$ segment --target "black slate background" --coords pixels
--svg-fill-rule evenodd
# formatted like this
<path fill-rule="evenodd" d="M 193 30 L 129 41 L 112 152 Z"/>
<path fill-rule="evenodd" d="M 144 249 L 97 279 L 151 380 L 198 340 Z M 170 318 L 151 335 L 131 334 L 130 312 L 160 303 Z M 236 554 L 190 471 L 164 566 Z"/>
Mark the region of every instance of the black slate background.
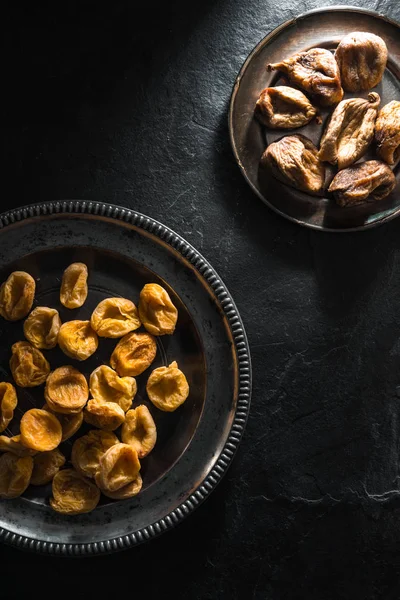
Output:
<path fill-rule="evenodd" d="M 77 198 L 109 201 L 145 212 L 179 232 L 209 259 L 233 294 L 244 321 L 252 351 L 254 383 L 251 415 L 242 445 L 225 479 L 204 505 L 175 530 L 146 545 L 116 555 L 77 561 L 34 556 L 4 546 L 0 547 L 1 598 L 39 597 L 43 590 L 62 597 L 121 596 L 186 599 L 392 600 L 400 597 L 400 221 L 359 234 L 324 234 L 303 230 L 273 214 L 248 189 L 234 161 L 228 140 L 227 111 L 231 88 L 241 64 L 255 44 L 280 22 L 321 4 L 314 0 L 214 0 L 191 3 L 180 0 L 162 4 L 116 1 L 103 7 L 98 2 L 40 3 L 24 9 L 21 4 L 9 6 L 2 19 L 4 109 L 2 135 L 4 141 L 2 210 L 42 200 Z M 400 6 L 396 0 L 352 0 L 354 4 L 375 9 L 400 21 Z"/>

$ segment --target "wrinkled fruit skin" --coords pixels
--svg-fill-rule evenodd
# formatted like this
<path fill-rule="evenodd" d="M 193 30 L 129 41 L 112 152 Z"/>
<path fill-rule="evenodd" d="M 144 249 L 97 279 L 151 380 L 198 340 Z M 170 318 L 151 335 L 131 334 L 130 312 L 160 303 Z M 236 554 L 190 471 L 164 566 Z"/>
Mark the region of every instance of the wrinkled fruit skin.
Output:
<path fill-rule="evenodd" d="M 262 124 L 271 129 L 291 129 L 301 127 L 307 124 L 316 116 L 317 112 L 306 96 L 300 91 L 294 88 L 286 86 L 267 87 L 262 91 L 256 104 L 255 115 Z"/>
<path fill-rule="evenodd" d="M 10 361 L 10 369 L 17 385 L 21 387 L 35 387 L 40 385 L 45 382 L 50 371 L 50 365 L 40 350 L 36 349 L 28 342 L 17 342 L 11 347 L 12 355 Z"/>
<path fill-rule="evenodd" d="M 84 420 L 93 426 L 108 431 L 113 431 L 119 427 L 125 420 L 125 414 L 122 408 L 117 403 L 91 399 L 88 403 L 84 411 Z"/>
<path fill-rule="evenodd" d="M 367 201 L 382 200 L 390 194 L 396 185 L 396 180 L 394 175 L 390 168 L 384 163 L 376 160 L 371 160 L 348 168 L 341 171 L 335 176 L 330 186 L 328 191 L 333 193 L 336 201 L 340 206 L 353 206 Z"/>
<path fill-rule="evenodd" d="M 79 413 L 84 408 L 89 396 L 89 388 L 85 376 L 72 366 L 68 365 L 56 369 L 51 373 L 47 379 L 45 389 L 45 399 L 50 409 L 55 412 L 64 414 Z"/>
<path fill-rule="evenodd" d="M 59 421 L 61 425 L 62 429 L 62 437 L 61 441 L 63 442 L 67 440 L 75 434 L 80 428 L 83 422 L 83 410 L 76 413 L 62 414 L 58 412 L 52 410 L 47 403 L 42 407 L 42 409 L 54 414 Z"/>
<path fill-rule="evenodd" d="M 269 145 L 265 151 L 261 159 L 261 165 L 269 170 L 273 176 L 282 182 L 299 190 L 315 195 L 321 194 L 324 185 L 325 177 L 325 168 L 318 156 L 318 150 L 310 140 L 300 134 L 290 136 L 285 136 L 280 140 Z"/>
<path fill-rule="evenodd" d="M 60 292 L 60 302 L 66 307 L 72 309 L 77 308 L 82 306 L 86 300 L 88 293 L 88 287 L 87 283 L 88 275 L 88 271 L 87 266 L 83 263 L 72 263 L 64 272 Z"/>
<path fill-rule="evenodd" d="M 99 470 L 95 476 L 96 483 L 100 489 L 110 492 L 114 492 L 136 480 L 140 469 L 140 463 L 136 452 L 130 445 L 120 443 L 113 446 L 103 454 L 100 460 Z"/>
<path fill-rule="evenodd" d="M 61 425 L 56 417 L 47 411 L 40 409 L 30 409 L 24 413 L 20 423 L 21 441 L 23 445 L 39 452 L 45 452 L 53 450 L 60 444 L 62 436 L 62 430 Z"/>
<path fill-rule="evenodd" d="M 0 315 L 8 321 L 17 321 L 27 316 L 31 309 L 34 298 L 36 285 L 34 280 L 28 273 L 21 271 L 14 271 L 0 287 Z"/>
<path fill-rule="evenodd" d="M 379 37 L 371 33 L 363 32 L 353 32 L 344 37 L 336 49 L 335 56 L 337 62 L 340 70 L 342 85 L 345 91 L 350 92 L 357 92 L 369 90 L 377 85 L 381 81 L 387 62 L 388 53 L 385 42 Z"/>
<path fill-rule="evenodd" d="M 134 303 L 127 299 L 123 298 L 107 298 L 98 305 L 92 314 L 91 319 L 91 325 L 93 329 L 100 337 L 111 338 L 118 338 L 123 336 L 130 332 L 139 328 L 141 324 L 138 316 L 138 312 Z"/>
<path fill-rule="evenodd" d="M 73 469 L 66 469 L 57 472 L 53 479 L 52 488 L 53 496 L 50 500 L 50 504 L 53 509 L 60 513 L 73 515 L 87 513 L 95 509 L 100 499 L 100 490 L 88 479 L 84 477 Z"/>
<path fill-rule="evenodd" d="M 28 341 L 37 349 L 52 349 L 57 345 L 58 335 L 61 325 L 61 320 L 58 311 L 54 309 L 46 307 L 36 307 L 30 314 L 24 323 L 24 334 Z"/>
<path fill-rule="evenodd" d="M 148 409 L 145 405 L 140 405 L 134 409 L 128 411 L 121 431 L 121 436 L 122 442 L 131 445 L 137 452 L 139 459 L 147 456 L 154 447 L 157 439 L 157 432 L 155 423 Z"/>
<path fill-rule="evenodd" d="M 98 343 L 98 339 L 97 335 L 90 325 L 90 321 L 73 320 L 63 324 L 60 329 L 58 339 L 58 343 L 62 351 L 69 357 L 76 360 L 84 361 L 97 351 Z"/>
<path fill-rule="evenodd" d="M 18 400 L 15 388 L 11 383 L 5 382 L 0 382 L 0 432 L 4 431 L 12 420 L 14 415 L 14 411 L 17 405 Z"/>
<path fill-rule="evenodd" d="M 128 411 L 137 392 L 137 385 L 136 380 L 132 377 L 119 377 L 115 371 L 106 365 L 101 365 L 93 371 L 90 377 L 90 391 L 93 398 L 105 402 L 115 402 L 122 408 L 124 412 Z"/>
<path fill-rule="evenodd" d="M 10 452 L 20 457 L 33 456 L 37 454 L 37 452 L 31 449 L 24 446 L 21 442 L 21 436 L 19 435 L 9 437 L 2 435 L 0 438 L 0 452 Z"/>
<path fill-rule="evenodd" d="M 33 458 L 29 456 L 24 457 L 20 457 L 10 452 L 8 452 L 0 456 L 0 498 L 7 499 L 15 498 L 21 495 L 28 487 L 31 477 L 33 466 Z"/>
<path fill-rule="evenodd" d="M 176 326 L 178 316 L 178 312 L 171 299 L 167 291 L 158 284 L 151 283 L 144 286 L 140 293 L 139 306 L 139 317 L 146 330 L 151 334 L 156 336 L 169 334 L 173 334 Z"/>
<path fill-rule="evenodd" d="M 147 369 L 155 359 L 157 348 L 156 342 L 154 337 L 147 333 L 139 333 L 133 332 L 123 337 L 114 349 L 110 359 L 110 364 L 112 368 L 116 370 L 121 377 L 130 376 L 134 377 L 139 375 Z"/>
<path fill-rule="evenodd" d="M 166 412 L 173 412 L 185 402 L 189 394 L 189 386 L 185 376 L 175 361 L 167 367 L 161 367 L 154 370 L 149 377 L 146 388 L 148 396 L 152 403 L 159 409 Z"/>
<path fill-rule="evenodd" d="M 101 489 L 102 493 L 107 497 L 116 500 L 121 500 L 130 498 L 136 496 L 141 490 L 143 482 L 139 472 L 135 480 L 128 484 L 113 492 L 107 490 Z"/>
<path fill-rule="evenodd" d="M 338 165 L 339 170 L 347 168 L 364 155 L 373 139 L 375 122 L 377 117 L 380 98 L 377 93 L 370 93 L 367 100 L 360 98 L 353 98 L 340 102 L 334 111 L 321 141 L 319 159 Z"/>
<path fill-rule="evenodd" d="M 91 430 L 89 433 L 77 439 L 73 444 L 71 456 L 71 461 L 75 469 L 85 477 L 94 478 L 96 473 L 100 467 L 100 459 L 105 452 L 119 441 L 114 433 L 98 430 Z"/>
<path fill-rule="evenodd" d="M 338 65 L 333 54 L 328 50 L 320 48 L 314 48 L 305 52 L 298 53 L 279 63 L 267 65 L 269 70 L 277 70 L 283 73 L 288 77 L 289 81 L 306 91 L 322 106 L 330 106 L 341 101 L 344 93 L 341 84 Z"/>
<path fill-rule="evenodd" d="M 375 133 L 376 148 L 378 156 L 383 160 L 390 165 L 394 165 L 400 159 L 400 101 L 395 100 L 390 102 L 381 109 L 376 122 Z"/>
<path fill-rule="evenodd" d="M 65 464 L 66 460 L 62 453 L 57 449 L 36 455 L 33 460 L 33 469 L 30 483 L 33 485 L 45 485 L 51 481 L 59 470 Z"/>

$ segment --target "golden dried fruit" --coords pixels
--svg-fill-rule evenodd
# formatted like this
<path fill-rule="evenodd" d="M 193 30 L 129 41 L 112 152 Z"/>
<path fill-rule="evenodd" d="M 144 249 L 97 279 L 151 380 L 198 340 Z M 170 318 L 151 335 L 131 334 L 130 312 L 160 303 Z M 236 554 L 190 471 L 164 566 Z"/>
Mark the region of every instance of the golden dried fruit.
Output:
<path fill-rule="evenodd" d="M 113 431 L 119 427 L 125 420 L 125 414 L 122 408 L 117 403 L 91 399 L 88 403 L 84 411 L 84 421 L 96 427 L 108 431 Z"/>
<path fill-rule="evenodd" d="M 178 311 L 172 302 L 168 293 L 164 288 L 157 284 L 152 283 L 144 286 L 140 293 L 139 306 L 139 317 L 146 330 L 153 335 L 157 335 L 173 334 L 175 329 L 178 316 Z"/>
<path fill-rule="evenodd" d="M 54 510 L 63 514 L 70 514 L 72 515 L 86 513 L 90 512 L 95 509 L 100 499 L 100 490 L 88 479 L 83 476 L 73 469 L 66 469 L 57 472 L 53 479 L 52 488 L 53 497 L 50 500 L 50 505 Z"/>
<path fill-rule="evenodd" d="M 0 456 L 0 498 L 7 499 L 15 498 L 21 495 L 27 488 L 29 484 L 33 467 L 33 460 L 31 456 L 20 457 L 10 452 L 8 452 Z"/>
<path fill-rule="evenodd" d="M 338 165 L 339 170 L 346 168 L 355 162 L 365 154 L 374 136 L 374 128 L 380 102 L 380 96 L 376 93 L 369 93 L 368 100 L 360 98 L 353 98 L 340 102 L 334 111 L 322 138 L 319 154 L 320 160 L 329 162 Z"/>
<path fill-rule="evenodd" d="M 255 114 L 260 122 L 267 127 L 273 129 L 291 129 L 301 127 L 307 124 L 315 117 L 317 112 L 306 96 L 299 90 L 286 86 L 267 87 L 262 91 L 256 104 Z"/>
<path fill-rule="evenodd" d="M 85 477 L 93 478 L 100 467 L 100 459 L 107 450 L 114 445 L 120 442 L 114 433 L 98 430 L 92 430 L 88 433 L 75 441 L 72 448 L 71 461 L 75 469 Z"/>
<path fill-rule="evenodd" d="M 57 449 L 50 451 L 41 453 L 34 457 L 33 462 L 33 469 L 30 483 L 33 485 L 44 485 L 50 482 L 54 477 L 61 467 L 65 464 L 66 460 L 62 453 Z"/>
<path fill-rule="evenodd" d="M 101 365 L 94 370 L 90 377 L 90 390 L 92 397 L 96 400 L 100 400 L 106 402 L 115 402 L 126 412 L 131 406 L 137 391 L 137 385 L 136 380 L 132 377 L 119 377 L 115 371 L 106 365 Z"/>
<path fill-rule="evenodd" d="M 10 368 L 14 379 L 18 386 L 23 387 L 33 387 L 41 385 L 46 379 L 50 371 L 50 365 L 40 350 L 36 349 L 28 342 L 20 342 L 14 343 L 11 349 L 12 353 L 10 361 Z"/>
<path fill-rule="evenodd" d="M 340 75 L 338 65 L 333 54 L 328 50 L 321 48 L 313 48 L 307 51 L 298 53 L 279 63 L 267 65 L 269 70 L 277 70 L 283 72 L 288 78 L 290 82 L 305 90 L 317 101 L 323 106 L 329 106 L 337 103 L 341 101 L 343 97 L 343 90 L 341 86 Z"/>
<path fill-rule="evenodd" d="M 261 161 L 261 165 L 269 170 L 273 176 L 284 183 L 302 191 L 317 195 L 321 193 L 324 185 L 325 175 L 325 168 L 318 156 L 318 150 L 309 139 L 301 135 L 297 135 L 287 136 L 269 145 L 262 156 Z"/>
<path fill-rule="evenodd" d="M 83 422 L 83 412 L 82 410 L 76 413 L 63 414 L 55 411 L 46 403 L 42 406 L 42 409 L 54 414 L 60 423 L 62 428 L 62 437 L 61 441 L 63 442 L 67 440 L 75 434 L 80 428 Z"/>
<path fill-rule="evenodd" d="M 400 101 L 395 100 L 390 102 L 382 108 L 378 115 L 375 131 L 375 138 L 378 156 L 390 165 L 394 165 L 400 159 Z"/>
<path fill-rule="evenodd" d="M 0 287 L 0 315 L 10 321 L 14 321 L 22 319 L 30 312 L 34 298 L 36 285 L 34 279 L 27 273 L 23 271 L 14 271 Z"/>
<path fill-rule="evenodd" d="M 352 32 L 344 37 L 336 49 L 335 56 L 337 62 L 340 70 L 342 85 L 347 92 L 353 92 L 366 91 L 376 86 L 381 80 L 386 67 L 388 54 L 386 45 L 382 38 L 374 34 L 366 32 Z"/>
<path fill-rule="evenodd" d="M 348 168 L 341 171 L 335 176 L 330 186 L 328 191 L 333 193 L 336 201 L 340 206 L 353 206 L 367 201 L 382 200 L 388 196 L 394 188 L 396 184 L 396 179 L 392 171 L 385 163 L 375 160 L 371 160 Z"/>
<path fill-rule="evenodd" d="M 139 328 L 141 324 L 138 316 L 138 312 L 134 303 L 127 299 L 115 297 L 117 298 L 108 298 L 100 302 L 92 314 L 91 319 L 91 325 L 93 329 L 100 337 L 113 338 L 118 338 L 123 336 L 130 332 Z"/>
<path fill-rule="evenodd" d="M 88 293 L 88 284 L 87 286 L 88 271 L 87 266 L 83 263 L 72 263 L 64 272 L 60 292 L 60 302 L 66 307 L 72 309 L 77 308 L 82 306 L 86 300 Z"/>
<path fill-rule="evenodd" d="M 24 446 L 21 442 L 21 436 L 19 435 L 9 437 L 2 435 L 0 438 L 0 452 L 10 452 L 20 457 L 30 456 L 34 456 L 38 453 L 31 449 Z"/>
<path fill-rule="evenodd" d="M 189 394 L 189 386 L 185 376 L 178 366 L 176 360 L 167 367 L 161 367 L 154 370 L 149 377 L 146 388 L 147 393 L 149 398 L 154 405 L 162 411 L 171 412 L 175 410 L 185 402 Z"/>
<path fill-rule="evenodd" d="M 20 423 L 21 439 L 22 444 L 27 447 L 40 452 L 46 452 L 54 449 L 60 444 L 62 436 L 62 431 L 61 424 L 55 416 L 47 411 L 39 409 L 31 409 L 24 413 Z"/>
<path fill-rule="evenodd" d="M 91 356 L 97 350 L 98 344 L 98 338 L 96 333 L 92 328 L 89 321 L 73 320 L 63 324 L 60 329 L 58 339 L 58 343 L 62 351 L 69 357 L 81 361 L 85 360 Z"/>
<path fill-rule="evenodd" d="M 154 448 L 157 437 L 157 432 L 155 423 L 148 409 L 145 405 L 140 405 L 134 409 L 128 411 L 121 431 L 121 436 L 122 442 L 131 445 L 137 452 L 139 458 L 144 458 Z"/>
<path fill-rule="evenodd" d="M 147 333 L 140 333 L 132 332 L 121 339 L 115 348 L 111 356 L 110 361 L 111 367 L 116 370 L 120 376 L 137 376 L 147 369 L 151 364 L 156 356 L 157 348 L 156 342 L 153 336 Z"/>
<path fill-rule="evenodd" d="M 2 432 L 6 429 L 13 418 L 15 409 L 17 405 L 18 401 L 16 392 L 15 388 L 11 383 L 5 382 L 0 382 L 0 432 Z"/>
<path fill-rule="evenodd" d="M 50 409 L 57 413 L 69 414 L 72 413 L 79 413 L 85 405 L 89 396 L 89 388 L 85 376 L 73 367 L 68 365 L 56 369 L 51 373 L 47 379 L 45 389 L 45 399 Z"/>
<path fill-rule="evenodd" d="M 95 476 L 96 483 L 100 489 L 110 492 L 114 492 L 136 480 L 140 470 L 140 464 L 137 453 L 129 444 L 118 443 L 107 450 L 100 459 L 100 467 Z"/>
<path fill-rule="evenodd" d="M 117 500 L 121 500 L 130 498 L 135 496 L 141 491 L 143 482 L 140 473 L 139 473 L 134 481 L 113 492 L 105 490 L 101 490 L 104 495 L 112 499 Z"/>
<path fill-rule="evenodd" d="M 24 334 L 27 339 L 35 348 L 42 349 L 53 349 L 57 344 L 58 335 L 61 325 L 61 320 L 58 311 L 54 309 L 46 307 L 36 307 L 30 314 L 24 323 Z"/>

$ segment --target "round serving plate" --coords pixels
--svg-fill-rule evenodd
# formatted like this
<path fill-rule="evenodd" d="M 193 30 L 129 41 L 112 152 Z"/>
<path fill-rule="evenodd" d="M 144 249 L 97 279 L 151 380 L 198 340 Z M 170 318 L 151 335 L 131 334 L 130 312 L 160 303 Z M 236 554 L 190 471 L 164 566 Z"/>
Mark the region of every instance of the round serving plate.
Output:
<path fill-rule="evenodd" d="M 210 494 L 227 469 L 241 438 L 249 410 L 251 387 L 251 366 L 247 339 L 238 311 L 228 291 L 208 262 L 188 243 L 168 228 L 146 216 L 120 207 L 93 202 L 70 201 L 32 205 L 0 215 L 0 282 L 15 270 L 27 270 L 37 280 L 35 305 L 57 307 L 62 320 L 87 319 L 99 301 L 110 296 L 128 297 L 136 303 L 144 283 L 157 282 L 166 288 L 178 310 L 179 317 L 174 335 L 159 337 L 157 357 L 151 368 L 137 378 L 138 392 L 133 405 L 147 404 L 156 423 L 158 436 L 155 448 L 142 462 L 143 490 L 131 500 L 114 501 L 104 498 L 92 513 L 75 516 L 64 516 L 53 511 L 48 504 L 52 486 L 30 487 L 19 499 L 0 501 L 0 540 L 25 549 L 63 555 L 86 555 L 123 549 L 159 535 L 184 519 Z M 152 368 L 170 364 L 175 359 L 190 384 L 190 395 L 184 404 L 173 413 L 162 413 L 147 400 L 145 389 L 147 378 Z M 74 261 L 85 262 L 89 270 L 89 294 L 83 308 L 67 310 L 59 302 L 60 281 L 65 268 Z M 100 364 L 107 363 L 117 341 L 102 338 L 95 354 L 83 363 L 69 359 L 58 349 L 44 351 L 52 369 L 65 364 L 73 364 L 87 376 Z M 0 375 L 2 380 L 12 381 L 8 365 L 11 344 L 23 338 L 22 322 L 12 323 L 0 319 Z M 19 404 L 7 434 L 18 434 L 20 417 L 26 409 L 44 404 L 43 387 L 35 388 L 17 388 Z M 61 447 L 68 459 L 74 439 L 86 432 L 83 428 Z"/>
<path fill-rule="evenodd" d="M 260 158 L 268 145 L 284 136 L 299 133 L 305 135 L 318 147 L 328 117 L 332 111 L 320 110 L 321 124 L 315 120 L 306 126 L 292 130 L 273 130 L 265 128 L 254 117 L 255 104 L 262 90 L 266 87 L 285 84 L 284 78 L 279 73 L 267 71 L 268 63 L 278 62 L 298 52 L 307 50 L 313 47 L 322 47 L 334 51 L 341 39 L 351 31 L 368 31 L 383 38 L 388 48 L 388 62 L 382 82 L 374 89 L 381 97 L 381 107 L 395 99 L 400 101 L 400 25 L 380 14 L 355 7 L 338 6 L 318 9 L 306 13 L 281 25 L 264 38 L 253 50 L 243 65 L 234 86 L 229 111 L 229 126 L 232 148 L 241 171 L 251 188 L 268 206 L 281 215 L 303 226 L 326 231 L 341 232 L 368 229 L 394 218 L 400 213 L 400 165 L 395 168 L 397 183 L 395 190 L 384 201 L 367 203 L 354 207 L 344 208 L 337 206 L 333 199 L 326 194 L 320 198 L 298 191 L 281 183 L 267 173 L 265 169 L 260 169 Z M 326 189 L 335 173 L 330 166 L 327 170 Z M 367 93 L 345 94 L 345 98 L 354 97 L 367 97 Z M 373 149 L 362 159 L 367 160 L 373 158 Z"/>

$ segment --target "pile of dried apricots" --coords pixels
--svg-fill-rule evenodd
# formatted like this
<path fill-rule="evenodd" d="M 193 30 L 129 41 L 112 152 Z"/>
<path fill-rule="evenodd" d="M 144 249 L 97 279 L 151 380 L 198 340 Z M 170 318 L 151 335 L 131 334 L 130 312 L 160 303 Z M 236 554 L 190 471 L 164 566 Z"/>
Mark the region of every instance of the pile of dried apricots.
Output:
<path fill-rule="evenodd" d="M 118 297 L 107 298 L 99 303 L 88 321 L 74 320 L 62 323 L 58 311 L 54 308 L 38 306 L 31 311 L 36 289 L 35 280 L 26 272 L 14 271 L 0 287 L 0 316 L 9 321 L 17 321 L 26 317 L 23 329 L 27 341 L 16 342 L 11 349 L 10 370 L 17 386 L 28 388 L 45 384 L 43 406 L 27 410 L 20 420 L 20 434 L 12 437 L 0 436 L 0 499 L 7 499 L 19 497 L 30 485 L 42 485 L 52 482 L 51 507 L 62 514 L 77 514 L 90 512 L 97 506 L 101 493 L 112 499 L 126 499 L 138 494 L 142 486 L 140 459 L 148 455 L 156 443 L 157 431 L 153 418 L 145 404 L 131 408 L 137 389 L 135 377 L 144 372 L 155 359 L 157 348 L 155 336 L 174 334 L 178 313 L 166 290 L 158 284 L 146 284 L 140 293 L 138 309 L 131 300 Z M 154 369 L 148 379 L 146 388 L 149 399 L 159 410 L 172 412 L 186 400 L 189 394 L 189 384 L 174 361 L 168 366 Z M 120 339 L 111 355 L 110 366 L 103 364 L 92 372 L 88 383 L 84 374 L 70 364 L 52 370 L 42 350 L 49 350 L 58 345 L 66 356 L 83 362 L 98 349 L 99 337 Z M 73 309 L 83 306 L 88 294 L 88 269 L 84 263 L 73 263 L 64 271 L 60 292 L 60 301 L 66 308 Z M 18 401 L 16 389 L 12 383 L 0 382 L 0 433 L 4 432 L 12 420 Z M 63 468 L 67 461 L 58 446 L 77 432 L 84 421 L 95 428 L 73 442 L 71 457 L 72 468 Z M 136 332 L 142 324 L 146 332 Z M 120 440 L 114 432 L 120 427 Z"/>

